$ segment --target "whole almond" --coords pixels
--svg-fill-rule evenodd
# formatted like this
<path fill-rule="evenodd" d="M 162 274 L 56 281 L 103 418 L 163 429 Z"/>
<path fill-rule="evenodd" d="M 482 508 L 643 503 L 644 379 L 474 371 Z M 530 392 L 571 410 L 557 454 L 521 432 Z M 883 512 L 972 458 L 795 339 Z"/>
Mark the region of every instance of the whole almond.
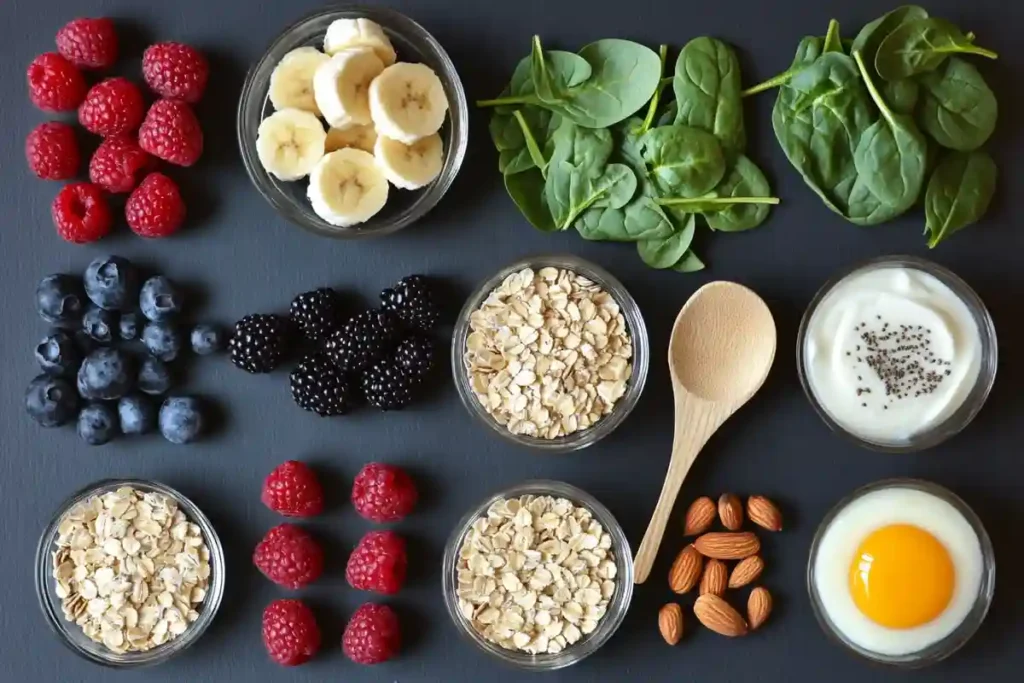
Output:
<path fill-rule="evenodd" d="M 741 560 L 758 553 L 760 549 L 760 544 L 756 535 L 751 532 L 711 532 L 698 537 L 694 543 L 696 550 L 705 557 L 723 560 Z"/>
<path fill-rule="evenodd" d="M 688 545 L 678 554 L 669 571 L 669 586 L 672 591 L 678 594 L 687 593 L 697 585 L 701 578 L 703 563 L 703 558 L 693 545 Z"/>
<path fill-rule="evenodd" d="M 727 587 L 729 574 L 728 569 L 724 562 L 716 559 L 710 559 L 705 564 L 702 578 L 699 587 L 699 594 L 704 595 L 709 593 L 714 594 L 719 596 L 723 596 Z"/>
<path fill-rule="evenodd" d="M 679 642 L 683 633 L 683 615 L 681 607 L 675 603 L 668 603 L 659 610 L 658 621 L 659 631 L 666 643 L 673 646 Z"/>
<path fill-rule="evenodd" d="M 737 531 L 742 527 L 743 521 L 743 506 L 742 502 L 736 495 L 727 493 L 721 495 L 718 501 L 718 511 L 719 517 L 724 527 L 731 531 Z"/>
<path fill-rule="evenodd" d="M 757 579 L 761 574 L 764 568 L 764 560 L 758 555 L 753 555 L 741 561 L 734 567 L 728 581 L 728 588 L 734 589 L 742 587 L 751 583 Z"/>
<path fill-rule="evenodd" d="M 704 533 L 711 527 L 716 515 L 716 508 L 714 502 L 706 496 L 695 499 L 688 509 L 685 516 L 684 531 L 685 536 L 699 535 Z"/>
<path fill-rule="evenodd" d="M 754 630 L 763 625 L 770 615 L 772 608 L 772 599 L 768 590 L 762 586 L 758 586 L 752 590 L 748 598 L 747 611 L 750 629 Z"/>
<path fill-rule="evenodd" d="M 756 495 L 749 497 L 747 503 L 747 514 L 751 521 L 760 526 L 768 530 L 777 532 L 782 530 L 783 526 L 781 513 L 774 503 L 764 496 Z"/>
<path fill-rule="evenodd" d="M 694 605 L 694 612 L 697 618 L 705 627 L 723 636 L 734 637 L 746 635 L 748 631 L 747 625 L 740 613 L 721 597 L 710 593 L 698 597 Z"/>

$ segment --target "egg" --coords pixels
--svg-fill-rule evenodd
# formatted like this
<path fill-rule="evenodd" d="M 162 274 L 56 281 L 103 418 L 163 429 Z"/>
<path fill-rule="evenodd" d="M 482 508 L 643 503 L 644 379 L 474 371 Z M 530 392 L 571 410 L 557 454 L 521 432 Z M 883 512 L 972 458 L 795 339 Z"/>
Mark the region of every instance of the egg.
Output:
<path fill-rule="evenodd" d="M 916 488 L 892 487 L 870 491 L 855 499 L 838 512 L 821 535 L 813 561 L 813 585 L 822 610 L 837 632 L 851 643 L 873 653 L 892 656 L 907 655 L 920 651 L 948 636 L 967 618 L 979 594 L 985 567 L 981 542 L 965 516 L 948 501 Z"/>

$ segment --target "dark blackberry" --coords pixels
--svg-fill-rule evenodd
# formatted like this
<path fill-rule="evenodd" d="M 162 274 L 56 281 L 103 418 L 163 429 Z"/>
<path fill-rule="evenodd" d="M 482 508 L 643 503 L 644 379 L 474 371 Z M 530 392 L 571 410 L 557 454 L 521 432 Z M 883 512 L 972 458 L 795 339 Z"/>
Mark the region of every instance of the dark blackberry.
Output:
<path fill-rule="evenodd" d="M 337 329 L 341 321 L 340 301 L 336 292 L 330 288 L 321 288 L 300 294 L 293 299 L 290 309 L 290 315 L 291 319 L 300 332 L 310 341 L 319 342 L 327 338 L 331 332 Z"/>
<path fill-rule="evenodd" d="M 329 336 L 325 345 L 325 350 L 329 358 L 344 371 L 357 372 L 363 370 L 375 361 L 385 356 L 391 351 L 398 336 L 398 321 L 394 315 L 386 311 L 374 309 L 356 315 Z"/>
<path fill-rule="evenodd" d="M 393 361 L 418 381 L 423 379 L 433 366 L 434 354 L 434 344 L 430 337 L 422 333 L 414 332 L 405 337 L 398 345 L 393 355 Z"/>
<path fill-rule="evenodd" d="M 346 375 L 322 353 L 315 353 L 303 357 L 290 375 L 291 392 L 295 403 L 305 410 L 314 412 L 321 416 L 344 415 L 352 407 L 354 391 Z"/>
<path fill-rule="evenodd" d="M 380 360 L 366 369 L 362 377 L 362 383 L 363 393 L 367 402 L 383 411 L 400 410 L 411 403 L 414 397 L 414 388 L 419 381 L 400 366 L 388 360 Z"/>
<path fill-rule="evenodd" d="M 251 373 L 266 373 L 275 369 L 282 361 L 288 349 L 291 333 L 291 326 L 288 319 L 274 314 L 253 314 L 244 317 L 235 324 L 233 335 L 229 343 L 231 360 L 236 366 Z"/>
<path fill-rule="evenodd" d="M 383 309 L 392 311 L 408 325 L 426 331 L 430 331 L 436 326 L 440 318 L 440 311 L 428 279 L 422 275 L 411 275 L 401 280 L 391 288 L 383 290 L 380 295 Z"/>

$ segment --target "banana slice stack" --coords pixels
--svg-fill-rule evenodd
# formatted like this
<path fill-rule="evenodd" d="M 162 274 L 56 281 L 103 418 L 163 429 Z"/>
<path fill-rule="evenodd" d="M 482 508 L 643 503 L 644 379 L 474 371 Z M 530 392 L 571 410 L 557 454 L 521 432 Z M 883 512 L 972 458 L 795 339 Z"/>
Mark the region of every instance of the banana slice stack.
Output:
<path fill-rule="evenodd" d="M 294 181 L 309 176 L 308 198 L 314 211 L 328 223 L 341 227 L 355 226 L 368 220 L 383 208 L 388 198 L 389 183 L 400 189 L 417 190 L 434 181 L 443 167 L 444 145 L 439 132 L 449 107 L 442 83 L 435 72 L 424 64 L 398 62 L 394 47 L 381 26 L 365 18 L 335 20 L 328 28 L 321 51 L 313 47 L 300 47 L 283 56 L 271 75 L 268 97 L 276 112 L 263 120 L 258 130 L 257 154 L 265 170 L 282 181 Z"/>

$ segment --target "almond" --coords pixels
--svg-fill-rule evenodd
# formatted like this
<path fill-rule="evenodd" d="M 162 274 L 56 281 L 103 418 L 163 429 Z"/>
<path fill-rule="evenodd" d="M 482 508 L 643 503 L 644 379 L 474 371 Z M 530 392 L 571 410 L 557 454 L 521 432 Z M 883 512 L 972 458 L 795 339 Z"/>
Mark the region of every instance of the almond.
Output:
<path fill-rule="evenodd" d="M 741 560 L 758 553 L 760 546 L 757 536 L 751 532 L 711 532 L 698 537 L 694 543 L 696 550 L 705 557 L 723 560 Z"/>
<path fill-rule="evenodd" d="M 669 585 L 671 590 L 678 594 L 687 593 L 697 585 L 700 579 L 703 565 L 703 558 L 693 545 L 687 545 L 679 554 L 671 566 L 669 573 Z"/>
<path fill-rule="evenodd" d="M 720 596 L 724 595 L 727 586 L 729 573 L 725 563 L 715 559 L 710 559 L 705 565 L 703 575 L 699 587 L 699 594 L 704 595 L 710 593 Z"/>
<path fill-rule="evenodd" d="M 747 514 L 751 521 L 760 526 L 768 530 L 777 532 L 782 530 L 783 526 L 781 513 L 774 503 L 764 496 L 755 495 L 748 498 L 747 505 Z"/>
<path fill-rule="evenodd" d="M 724 527 L 731 531 L 737 531 L 742 527 L 743 521 L 743 505 L 740 499 L 736 495 L 727 493 L 721 495 L 718 501 L 718 511 L 719 517 Z"/>
<path fill-rule="evenodd" d="M 721 597 L 710 593 L 698 597 L 694 605 L 694 612 L 697 618 L 705 627 L 723 636 L 734 637 L 746 635 L 748 631 L 747 625 L 740 613 Z"/>
<path fill-rule="evenodd" d="M 757 579 L 761 574 L 764 568 L 764 560 L 758 555 L 753 555 L 739 562 L 734 568 L 728 580 L 728 588 L 734 589 L 742 587 L 751 583 Z"/>
<path fill-rule="evenodd" d="M 688 536 L 704 534 L 711 526 L 716 516 L 716 508 L 714 502 L 708 497 L 704 496 L 696 499 L 690 506 L 686 512 L 684 528 L 684 535 Z"/>
<path fill-rule="evenodd" d="M 768 590 L 762 586 L 758 586 L 752 590 L 748 598 L 747 611 L 750 628 L 754 630 L 763 625 L 770 615 L 772 608 L 772 599 Z"/>
<path fill-rule="evenodd" d="M 661 608 L 658 617 L 658 623 L 659 631 L 666 643 L 673 646 L 679 642 L 683 633 L 683 615 L 681 607 L 675 603 L 668 603 Z"/>

